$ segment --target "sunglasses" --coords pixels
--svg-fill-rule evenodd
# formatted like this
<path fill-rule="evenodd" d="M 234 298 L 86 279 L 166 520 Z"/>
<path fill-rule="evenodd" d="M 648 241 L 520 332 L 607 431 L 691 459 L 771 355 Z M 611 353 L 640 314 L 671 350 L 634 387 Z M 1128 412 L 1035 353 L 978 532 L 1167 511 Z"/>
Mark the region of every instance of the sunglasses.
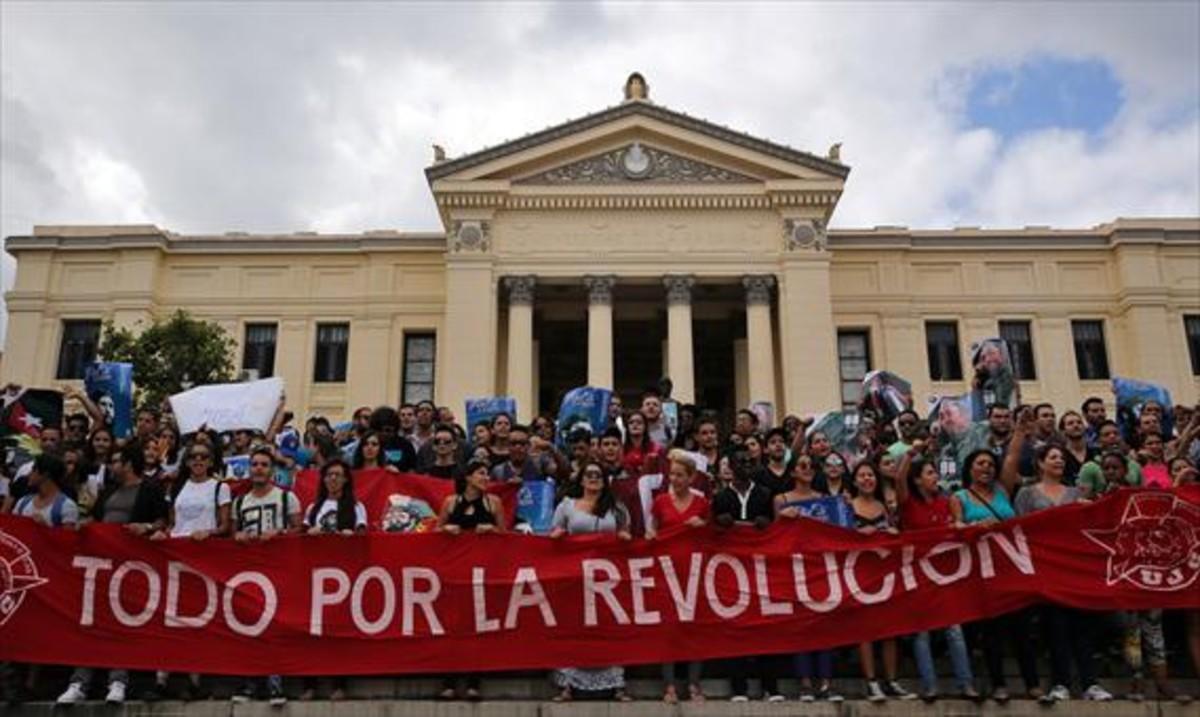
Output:
<path fill-rule="evenodd" d="M 588 470 L 583 473 L 585 478 L 603 478 L 603 473 L 598 470 Z"/>
<path fill-rule="evenodd" d="M 435 439 L 432 443 L 436 446 L 452 445 L 455 442 L 451 439 Z"/>

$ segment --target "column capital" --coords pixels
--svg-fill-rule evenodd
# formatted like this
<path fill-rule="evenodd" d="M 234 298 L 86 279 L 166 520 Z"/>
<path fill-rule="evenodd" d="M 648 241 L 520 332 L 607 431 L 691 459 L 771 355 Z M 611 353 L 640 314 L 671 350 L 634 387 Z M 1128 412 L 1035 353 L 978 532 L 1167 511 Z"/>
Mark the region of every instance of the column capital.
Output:
<path fill-rule="evenodd" d="M 534 298 L 534 294 L 536 282 L 536 276 L 530 275 L 522 275 L 520 276 L 507 276 L 503 277 L 503 283 L 509 294 L 509 305 L 532 305 Z"/>
<path fill-rule="evenodd" d="M 589 304 L 596 304 L 611 305 L 613 299 L 612 294 L 612 290 L 616 282 L 616 277 L 611 275 L 585 275 L 583 279 L 584 284 L 588 291 L 588 296 Z"/>
<path fill-rule="evenodd" d="M 690 304 L 692 299 L 691 291 L 695 283 L 695 278 L 691 275 L 667 275 L 663 277 L 663 284 L 667 291 L 667 305 Z"/>
<path fill-rule="evenodd" d="M 771 304 L 771 289 L 777 284 L 774 275 L 767 275 L 746 275 L 742 277 L 742 284 L 745 289 L 747 305 Z"/>

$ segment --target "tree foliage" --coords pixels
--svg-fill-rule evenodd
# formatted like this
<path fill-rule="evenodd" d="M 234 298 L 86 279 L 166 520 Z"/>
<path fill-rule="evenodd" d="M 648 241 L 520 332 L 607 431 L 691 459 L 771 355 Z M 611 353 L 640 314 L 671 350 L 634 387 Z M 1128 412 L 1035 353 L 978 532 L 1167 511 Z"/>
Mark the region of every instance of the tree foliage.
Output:
<path fill-rule="evenodd" d="M 137 334 L 128 328 L 115 326 L 111 320 L 105 322 L 98 351 L 103 360 L 132 363 L 137 405 L 158 405 L 163 399 L 188 387 L 232 381 L 234 373 L 234 342 L 218 324 L 194 318 L 182 309 L 165 318 L 155 318 Z"/>

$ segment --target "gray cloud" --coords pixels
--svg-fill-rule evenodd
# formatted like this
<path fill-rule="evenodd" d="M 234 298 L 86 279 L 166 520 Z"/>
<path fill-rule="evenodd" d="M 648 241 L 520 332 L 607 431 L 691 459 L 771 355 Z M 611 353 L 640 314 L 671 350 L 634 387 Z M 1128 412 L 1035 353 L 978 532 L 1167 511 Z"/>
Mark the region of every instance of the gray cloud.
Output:
<path fill-rule="evenodd" d="M 636 68 L 647 74 L 656 102 L 817 153 L 839 140 L 854 171 L 835 220 L 842 226 L 900 223 L 914 226 L 1055 224 L 1090 225 L 1124 214 L 1200 214 L 1200 7 L 1194 4 L 743 4 L 584 4 L 252 3 L 86 4 L 5 2 L 0 7 L 2 234 L 26 234 L 34 223 L 154 222 L 177 231 L 430 229 L 438 223 L 421 171 L 436 140 L 458 155 L 616 103 L 625 74 Z M 1011 66 L 1040 53 L 1107 61 L 1121 82 L 1126 104 L 1097 144 L 1066 131 L 1045 131 L 1003 145 L 989 130 L 967 127 L 963 103 L 972 78 L 985 68 Z M 5 286 L 12 280 L 11 259 L 5 258 Z"/>

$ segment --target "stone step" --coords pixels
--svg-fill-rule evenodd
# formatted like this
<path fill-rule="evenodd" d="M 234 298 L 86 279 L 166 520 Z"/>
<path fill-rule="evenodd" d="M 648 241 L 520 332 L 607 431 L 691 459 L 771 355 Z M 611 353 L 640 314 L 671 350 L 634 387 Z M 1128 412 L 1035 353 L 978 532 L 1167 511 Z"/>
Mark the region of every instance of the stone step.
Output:
<path fill-rule="evenodd" d="M 544 701 L 487 701 L 476 704 L 414 700 L 365 700 L 293 702 L 279 709 L 260 702 L 235 706 L 227 701 L 210 701 L 189 703 L 165 702 L 150 704 L 131 702 L 117 709 L 95 701 L 64 710 L 47 703 L 34 703 L 8 708 L 2 712 L 13 717 L 149 717 L 691 717 L 790 717 L 796 715 L 818 717 L 1061 717 L 1080 715 L 1091 717 L 1195 717 L 1200 707 L 1174 703 L 1117 701 L 1103 704 L 1072 701 L 1049 709 L 1029 700 L 1015 700 L 1002 706 L 991 703 L 977 704 L 960 700 L 943 700 L 929 706 L 920 702 L 892 702 L 873 704 L 854 699 L 839 705 L 753 702 L 739 704 L 713 700 L 700 704 L 666 705 L 652 700 L 623 703 L 584 701 L 562 704 Z"/>

